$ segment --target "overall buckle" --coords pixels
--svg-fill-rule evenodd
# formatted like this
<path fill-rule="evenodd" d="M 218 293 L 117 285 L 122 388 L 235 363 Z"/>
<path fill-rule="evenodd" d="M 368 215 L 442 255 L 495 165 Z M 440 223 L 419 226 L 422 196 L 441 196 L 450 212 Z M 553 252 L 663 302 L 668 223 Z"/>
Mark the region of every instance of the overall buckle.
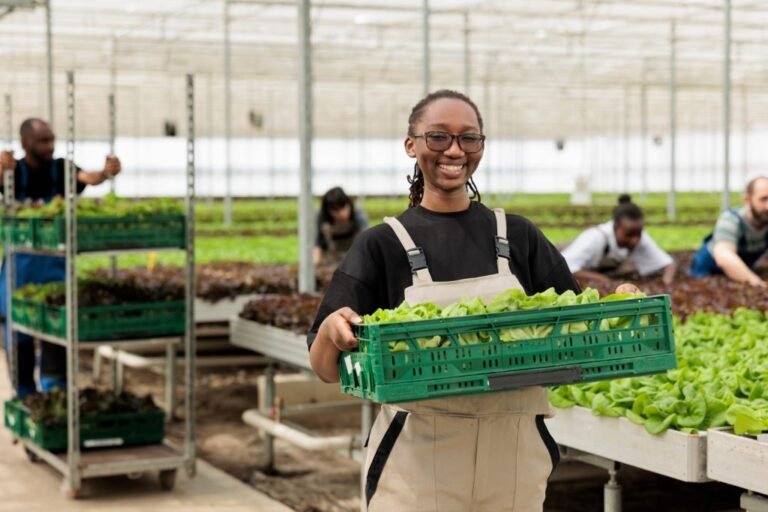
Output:
<path fill-rule="evenodd" d="M 424 252 L 421 247 L 415 247 L 406 251 L 412 273 L 415 273 L 420 270 L 427 268 L 427 264 L 426 259 Z"/>
<path fill-rule="evenodd" d="M 510 253 L 510 248 L 508 240 L 504 237 L 496 236 L 495 239 L 496 257 L 502 257 L 508 260 L 512 259 L 511 258 Z"/>

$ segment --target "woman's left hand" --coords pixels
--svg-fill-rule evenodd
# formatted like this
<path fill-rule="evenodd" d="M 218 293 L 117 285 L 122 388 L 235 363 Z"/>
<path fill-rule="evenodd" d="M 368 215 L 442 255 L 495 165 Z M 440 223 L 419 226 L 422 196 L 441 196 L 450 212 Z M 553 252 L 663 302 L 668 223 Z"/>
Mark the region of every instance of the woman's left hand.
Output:
<path fill-rule="evenodd" d="M 635 285 L 631 283 L 622 283 L 616 288 L 615 293 L 641 293 L 641 290 Z"/>

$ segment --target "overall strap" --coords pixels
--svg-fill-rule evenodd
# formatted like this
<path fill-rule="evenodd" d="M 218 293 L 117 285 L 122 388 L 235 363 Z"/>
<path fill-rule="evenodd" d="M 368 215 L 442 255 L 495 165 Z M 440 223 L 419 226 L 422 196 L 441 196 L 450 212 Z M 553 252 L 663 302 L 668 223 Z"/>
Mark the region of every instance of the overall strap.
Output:
<path fill-rule="evenodd" d="M 602 235 L 605 241 L 605 246 L 603 252 L 603 256 L 607 256 L 610 251 L 610 237 L 608 233 L 603 230 L 601 225 L 597 225 L 599 226 L 596 226 L 597 231 Z"/>
<path fill-rule="evenodd" d="M 749 228 L 745 219 L 743 219 L 736 209 L 729 207 L 727 211 L 734 215 L 737 219 L 739 224 L 738 236 L 737 245 L 737 253 L 741 255 L 742 254 L 747 254 L 748 245 L 747 242 L 747 233 Z"/>
<path fill-rule="evenodd" d="M 406 252 L 413 276 L 413 284 L 426 283 L 431 283 L 432 279 L 427 266 L 425 254 L 421 247 L 417 247 L 401 222 L 393 217 L 384 217 L 383 221 L 392 228 Z"/>
<path fill-rule="evenodd" d="M 52 159 L 50 170 L 51 176 L 51 189 L 49 194 L 44 200 L 45 203 L 49 203 L 58 193 L 58 175 L 56 163 L 56 159 Z M 64 165 L 66 170 L 66 162 Z M 73 172 L 77 172 L 76 170 Z"/>
<path fill-rule="evenodd" d="M 495 238 L 495 247 L 497 259 L 498 273 L 500 274 L 511 275 L 511 271 L 509 267 L 509 262 L 511 258 L 509 242 L 507 236 L 506 215 L 503 208 L 495 208 L 494 211 L 497 227 L 497 234 Z"/>

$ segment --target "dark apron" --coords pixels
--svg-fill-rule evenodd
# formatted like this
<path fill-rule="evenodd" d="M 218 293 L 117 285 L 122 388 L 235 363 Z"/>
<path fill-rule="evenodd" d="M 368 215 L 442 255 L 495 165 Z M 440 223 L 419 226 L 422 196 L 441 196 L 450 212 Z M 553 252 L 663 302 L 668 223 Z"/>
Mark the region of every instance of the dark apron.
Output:
<path fill-rule="evenodd" d="M 328 247 L 323 253 L 323 264 L 330 265 L 338 265 L 342 260 L 351 247 L 357 235 L 360 231 L 358 225 L 353 219 L 350 227 L 344 227 L 347 229 L 342 229 L 329 223 L 322 223 L 320 229 Z"/>
<path fill-rule="evenodd" d="M 707 246 L 714 236 L 711 232 L 703 241 L 701 246 L 694 255 L 689 273 L 693 277 L 704 277 L 712 275 L 719 275 L 723 274 L 723 270 L 718 266 L 714 257 Z M 734 209 L 728 210 L 739 218 L 739 236 L 737 244 L 737 254 L 749 268 L 753 268 L 755 264 L 765 252 L 764 250 L 758 251 L 747 251 L 747 227 L 745 221 Z M 766 237 L 766 245 L 768 245 L 768 234 Z"/>
<path fill-rule="evenodd" d="M 16 279 L 13 287 L 17 288 L 32 283 L 43 283 L 65 280 L 65 258 L 60 256 L 14 253 L 14 264 Z M 40 389 L 45 392 L 57 387 L 66 387 L 66 351 L 63 347 L 44 342 L 41 346 L 40 361 Z M 33 338 L 25 334 L 16 333 L 17 349 L 18 386 L 17 395 L 21 397 L 35 391 L 34 373 L 35 361 Z M 6 251 L 0 271 L 0 314 L 4 319 L 8 316 L 7 305 L 8 292 L 7 283 Z M 20 173 L 20 185 L 17 199 L 22 202 L 27 199 L 26 192 L 30 177 L 30 173 L 24 159 L 18 161 Z M 51 191 L 42 201 L 49 203 L 57 193 L 58 177 L 55 159 L 51 164 Z M 11 338 L 6 321 L 3 327 L 3 336 L 6 353 L 8 355 L 8 343 Z"/>

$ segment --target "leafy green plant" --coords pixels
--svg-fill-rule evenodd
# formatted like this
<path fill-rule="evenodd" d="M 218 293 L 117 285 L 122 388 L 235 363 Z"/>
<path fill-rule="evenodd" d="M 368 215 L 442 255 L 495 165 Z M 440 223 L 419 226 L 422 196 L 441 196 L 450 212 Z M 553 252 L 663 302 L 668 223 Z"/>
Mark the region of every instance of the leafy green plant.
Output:
<path fill-rule="evenodd" d="M 141 397 L 128 392 L 116 393 L 112 391 L 100 391 L 94 388 L 86 388 L 79 391 L 79 401 L 80 415 L 85 416 L 134 412 L 150 412 L 158 409 L 151 395 Z M 67 420 L 67 394 L 65 390 L 55 389 L 49 393 L 39 393 L 28 395 L 23 399 L 24 406 L 28 408 L 32 421 L 42 424 L 49 425 L 59 424 Z"/>
<path fill-rule="evenodd" d="M 77 215 L 85 217 L 103 216 L 107 217 L 122 216 L 136 216 L 140 217 L 149 215 L 170 214 L 183 214 L 182 204 L 178 201 L 170 198 L 163 198 L 143 200 L 131 200 L 118 198 L 114 193 L 110 193 L 101 198 L 85 198 L 77 200 Z M 59 196 L 43 206 L 21 205 L 16 212 L 16 216 L 30 218 L 44 218 L 60 216 L 64 215 L 64 200 Z"/>
<path fill-rule="evenodd" d="M 549 392 L 550 401 L 555 407 L 565 408 L 577 405 L 589 408 L 597 415 L 626 418 L 644 427 L 650 434 L 659 434 L 670 428 L 689 433 L 730 425 L 737 434 L 756 434 L 768 430 L 768 321 L 762 312 L 740 308 L 731 315 L 700 313 L 690 316 L 685 323 L 676 325 L 675 332 L 678 368 L 659 375 L 554 387 Z"/>
<path fill-rule="evenodd" d="M 460 301 L 441 308 L 432 303 L 425 303 L 410 305 L 406 302 L 393 309 L 378 309 L 374 313 L 363 316 L 363 324 L 372 324 L 424 320 L 526 310 L 536 310 L 549 307 L 568 306 L 601 302 L 597 290 L 588 288 L 578 295 L 569 290 L 560 295 L 551 287 L 545 291 L 529 296 L 519 289 L 509 289 L 492 298 L 487 304 L 477 297 Z M 507 343 L 546 337 L 552 334 L 554 326 L 551 322 L 543 325 L 533 325 L 499 330 L 499 340 Z M 463 345 L 474 344 L 491 341 L 492 335 L 486 332 L 471 332 L 458 335 L 459 343 Z M 628 328 L 633 317 L 606 319 L 599 326 L 600 330 L 622 329 Z M 593 327 L 593 322 L 579 321 L 561 326 L 561 334 L 585 332 Z M 417 339 L 420 348 L 437 348 L 450 343 L 447 338 L 443 339 L 439 336 Z M 390 352 L 408 351 L 408 343 L 404 340 L 389 342 Z M 613 294 L 601 300 L 606 301 L 621 300 L 645 296 L 643 294 Z M 641 325 L 648 325 L 649 319 L 642 316 Z"/>

